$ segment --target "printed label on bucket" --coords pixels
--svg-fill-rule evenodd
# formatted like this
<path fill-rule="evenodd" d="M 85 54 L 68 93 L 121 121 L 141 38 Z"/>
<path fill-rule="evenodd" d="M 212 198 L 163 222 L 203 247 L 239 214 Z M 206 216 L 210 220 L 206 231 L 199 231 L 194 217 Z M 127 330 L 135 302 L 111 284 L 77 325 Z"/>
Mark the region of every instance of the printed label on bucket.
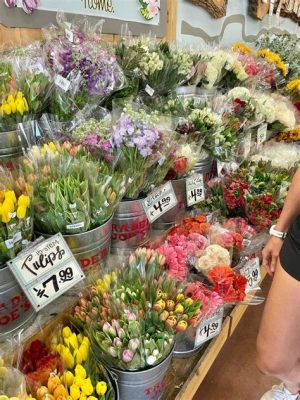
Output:
<path fill-rule="evenodd" d="M 201 202 L 205 200 L 204 178 L 203 174 L 193 174 L 193 175 L 186 179 L 187 206 L 192 206 Z"/>
<path fill-rule="evenodd" d="M 255 258 L 247 261 L 244 267 L 240 269 L 240 273 L 245 276 L 247 280 L 247 284 L 246 291 L 248 291 L 258 287 L 261 281 L 261 275 L 260 262 L 258 257 Z"/>
<path fill-rule="evenodd" d="M 21 253 L 14 259 L 8 262 L 10 269 L 14 275 L 36 311 L 40 310 L 47 305 L 66 292 L 84 278 L 84 274 L 64 239 L 60 233 L 33 246 Z"/>
<path fill-rule="evenodd" d="M 152 192 L 143 202 L 143 207 L 146 213 L 148 219 L 150 223 L 152 223 L 171 209 L 177 205 L 177 199 L 171 182 L 167 182 L 167 183 Z"/>
<path fill-rule="evenodd" d="M 195 343 L 195 348 L 200 346 L 206 342 L 219 335 L 220 334 L 222 325 L 224 312 L 224 308 L 222 307 L 221 307 L 211 316 L 202 321 L 198 327 L 196 332 Z"/>

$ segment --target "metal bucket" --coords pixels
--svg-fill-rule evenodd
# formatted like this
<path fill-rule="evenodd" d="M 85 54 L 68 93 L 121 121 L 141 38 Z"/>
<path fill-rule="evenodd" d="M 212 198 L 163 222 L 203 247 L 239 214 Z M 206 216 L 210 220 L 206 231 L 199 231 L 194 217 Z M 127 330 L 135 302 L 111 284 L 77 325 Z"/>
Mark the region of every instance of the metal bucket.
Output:
<path fill-rule="evenodd" d="M 15 156 L 22 154 L 22 149 L 18 136 L 17 131 L 11 131 L 7 132 L 4 132 L 0 133 L 0 159 L 9 159 Z"/>
<path fill-rule="evenodd" d="M 161 399 L 164 391 L 166 375 L 170 366 L 173 354 L 172 350 L 167 358 L 153 368 L 141 371 L 122 371 L 117 369 L 111 368 L 110 369 L 117 379 L 119 390 L 121 400 L 157 400 Z"/>
<path fill-rule="evenodd" d="M 8 266 L 0 269 L 0 341 L 4 340 L 7 336 L 11 335 L 18 330 L 26 327 L 36 315 L 29 301 L 18 284 Z"/>
<path fill-rule="evenodd" d="M 199 159 L 192 170 L 196 173 L 203 174 L 205 183 L 209 181 L 211 179 L 216 176 L 214 169 L 214 158 L 211 156 L 207 156 L 207 157 L 200 160 Z"/>
<path fill-rule="evenodd" d="M 85 273 L 89 273 L 93 271 L 97 271 L 103 262 L 105 262 L 110 253 L 112 224 L 112 216 L 106 223 L 92 230 L 82 233 L 70 235 L 63 235 L 63 236 L 76 259 L 79 263 Z M 37 233 L 46 238 L 53 236 L 51 235 L 40 233 Z"/>
<path fill-rule="evenodd" d="M 177 200 L 177 205 L 173 208 L 167 212 L 155 221 L 153 225 L 153 229 L 158 230 L 167 230 L 177 223 L 179 217 L 185 214 L 187 207 L 186 182 L 186 178 L 180 178 L 182 179 L 173 180 L 171 181 Z"/>
<path fill-rule="evenodd" d="M 195 95 L 196 93 L 196 85 L 186 85 L 184 86 L 180 86 L 176 88 L 176 94 L 179 95 Z"/>
<path fill-rule="evenodd" d="M 138 247 L 146 243 L 150 239 L 151 231 L 151 226 L 143 207 L 142 203 L 144 199 L 139 199 L 137 200 L 127 200 L 121 201 L 114 215 L 112 225 L 112 253 L 119 254 L 120 250 L 127 252 L 126 248 L 134 251 Z"/>
<path fill-rule="evenodd" d="M 203 347 L 203 345 L 202 345 L 195 347 L 195 343 L 196 329 L 192 329 L 187 332 L 184 332 L 176 341 L 174 353 L 174 358 L 178 358 L 182 359 L 191 357 L 198 353 Z"/>

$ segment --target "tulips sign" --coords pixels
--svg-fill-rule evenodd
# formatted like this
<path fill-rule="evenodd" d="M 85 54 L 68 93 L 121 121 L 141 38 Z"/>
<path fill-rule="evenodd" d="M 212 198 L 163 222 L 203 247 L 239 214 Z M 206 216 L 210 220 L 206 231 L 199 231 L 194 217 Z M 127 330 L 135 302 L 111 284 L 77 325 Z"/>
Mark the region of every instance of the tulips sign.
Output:
<path fill-rule="evenodd" d="M 21 253 L 14 259 L 8 263 L 11 270 L 37 312 L 60 296 L 84 278 L 84 274 L 60 233 L 50 238 L 43 241 Z"/>

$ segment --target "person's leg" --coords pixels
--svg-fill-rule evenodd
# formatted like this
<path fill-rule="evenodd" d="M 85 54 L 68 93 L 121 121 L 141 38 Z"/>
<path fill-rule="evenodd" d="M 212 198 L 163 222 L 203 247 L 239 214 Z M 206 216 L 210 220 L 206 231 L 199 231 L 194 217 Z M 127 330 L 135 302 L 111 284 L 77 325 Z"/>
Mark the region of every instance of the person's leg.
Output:
<path fill-rule="evenodd" d="M 286 388 L 292 393 L 297 393 L 300 389 L 300 282 L 289 275 L 278 262 L 272 285 L 266 303 L 257 341 L 257 367 L 264 373 L 276 377 L 284 382 Z"/>

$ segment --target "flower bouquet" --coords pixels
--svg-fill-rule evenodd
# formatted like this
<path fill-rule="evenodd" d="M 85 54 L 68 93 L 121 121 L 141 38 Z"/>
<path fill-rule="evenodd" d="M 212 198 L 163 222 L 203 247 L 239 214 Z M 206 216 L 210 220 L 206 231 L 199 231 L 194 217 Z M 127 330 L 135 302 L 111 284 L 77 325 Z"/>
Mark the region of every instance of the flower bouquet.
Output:
<path fill-rule="evenodd" d="M 18 175 L 14 176 L 10 171 L 2 167 L 0 170 L 0 267 L 9 260 L 15 257 L 29 241 L 31 241 L 33 230 L 32 190 L 29 184 L 26 183 L 22 175 Z"/>
<path fill-rule="evenodd" d="M 35 225 L 38 232 L 50 234 L 60 233 L 65 234 L 82 233 L 101 225 L 111 217 L 114 209 L 126 191 L 126 176 L 112 168 L 105 162 L 93 159 L 84 149 L 77 151 L 79 147 L 75 147 L 77 153 L 72 157 L 74 147 L 65 145 L 59 148 L 51 146 L 40 148 L 35 146 L 30 152 L 26 163 L 28 174 L 33 183 L 34 191 L 36 195 L 34 206 L 36 213 Z"/>
<path fill-rule="evenodd" d="M 124 84 L 124 76 L 117 62 L 112 46 L 107 45 L 101 38 L 101 32 L 102 22 L 92 26 L 89 23 L 87 18 L 75 19 L 72 24 L 65 20 L 63 14 L 58 14 L 58 21 L 61 29 L 57 30 L 53 28 L 45 32 L 46 36 L 46 41 L 45 50 L 47 55 L 49 66 L 55 75 L 55 88 L 50 107 L 52 113 L 58 116 L 59 121 L 67 121 L 71 119 L 80 111 L 85 111 L 98 104 L 113 91 L 121 88 Z"/>
<path fill-rule="evenodd" d="M 285 91 L 290 98 L 291 100 L 294 104 L 296 108 L 300 111 L 300 79 L 296 79 L 289 81 L 285 88 Z"/>
<path fill-rule="evenodd" d="M 281 85 L 285 82 L 285 78 L 288 74 L 288 68 L 287 66 L 278 54 L 273 52 L 268 49 L 264 48 L 261 48 L 257 53 L 257 57 L 266 60 L 270 65 L 274 67 L 274 72 L 273 79 L 271 79 L 271 86 L 273 87 L 277 87 Z"/>
<path fill-rule="evenodd" d="M 163 256 L 153 250 L 148 249 L 138 249 L 129 257 L 129 264 L 121 271 L 116 279 L 106 279 L 108 285 L 100 285 L 89 290 L 87 297 L 80 300 L 80 304 L 75 310 L 75 318 L 87 324 L 95 350 L 109 366 L 126 371 L 136 371 L 152 367 L 166 359 L 172 349 L 176 333 L 184 331 L 190 326 L 195 326 L 199 322 L 200 312 L 200 303 L 184 296 L 184 287 L 169 278 L 162 271 L 165 261 Z"/>

